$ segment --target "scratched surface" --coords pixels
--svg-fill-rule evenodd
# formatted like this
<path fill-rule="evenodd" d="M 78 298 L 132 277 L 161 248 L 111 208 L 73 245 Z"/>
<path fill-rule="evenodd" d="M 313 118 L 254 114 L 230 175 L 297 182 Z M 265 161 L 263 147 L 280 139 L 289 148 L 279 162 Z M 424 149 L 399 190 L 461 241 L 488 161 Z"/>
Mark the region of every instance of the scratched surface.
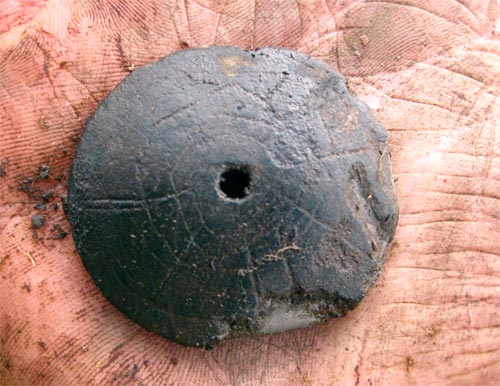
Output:
<path fill-rule="evenodd" d="M 343 315 L 358 304 L 382 270 L 386 249 L 395 231 L 398 213 L 393 190 L 385 130 L 371 115 L 366 107 L 347 90 L 344 78 L 319 61 L 293 51 L 274 49 L 247 51 L 229 47 L 182 51 L 134 71 L 103 101 L 89 121 L 78 148 L 68 186 L 68 205 L 75 243 L 83 261 L 98 287 L 117 308 L 146 328 L 184 345 L 209 346 L 224 338 L 245 334 L 260 334 L 296 328 Z M 222 171 L 242 165 L 250 170 L 251 182 L 245 199 L 231 200 L 221 194 L 218 184 Z"/>

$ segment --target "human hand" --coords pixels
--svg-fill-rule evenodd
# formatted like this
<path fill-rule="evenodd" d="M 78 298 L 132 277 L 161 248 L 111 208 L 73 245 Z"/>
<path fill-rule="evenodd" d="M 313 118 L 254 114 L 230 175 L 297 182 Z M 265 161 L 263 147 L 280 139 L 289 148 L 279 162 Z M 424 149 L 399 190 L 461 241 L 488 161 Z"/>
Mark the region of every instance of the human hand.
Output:
<path fill-rule="evenodd" d="M 481 0 L 428 2 L 414 0 L 381 2 L 347 1 L 252 2 L 248 1 L 129 1 L 60 1 L 6 2 L 0 13 L 0 384 L 31 385 L 115 384 L 142 385 L 246 385 L 253 384 L 300 385 L 361 384 L 498 384 L 500 380 L 500 278 L 499 221 L 500 171 L 498 139 L 500 116 L 500 28 L 498 4 Z M 143 329 L 116 311 L 95 287 L 75 250 L 68 222 L 60 206 L 68 172 L 86 119 L 116 84 L 136 68 L 181 49 L 217 44 L 248 48 L 276 46 L 294 49 L 321 59 L 346 76 L 351 89 L 372 108 L 374 114 L 388 129 L 395 184 L 400 206 L 399 226 L 382 274 L 363 302 L 346 317 L 308 328 L 270 336 L 239 338 L 220 343 L 213 352 L 181 347 Z"/>

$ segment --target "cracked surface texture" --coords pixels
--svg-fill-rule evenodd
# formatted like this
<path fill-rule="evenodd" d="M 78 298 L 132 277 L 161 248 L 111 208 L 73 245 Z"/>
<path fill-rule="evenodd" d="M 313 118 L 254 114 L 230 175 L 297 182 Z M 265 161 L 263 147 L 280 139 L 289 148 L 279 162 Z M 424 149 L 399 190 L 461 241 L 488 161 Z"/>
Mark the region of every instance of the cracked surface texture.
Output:
<path fill-rule="evenodd" d="M 150 330 L 185 345 L 208 346 L 226 337 L 281 331 L 344 315 L 358 304 L 381 271 L 387 246 L 394 234 L 398 215 L 392 183 L 385 129 L 347 89 L 344 78 L 321 62 L 294 51 L 267 48 L 248 52 L 231 46 L 178 52 L 134 72 L 112 91 L 89 120 L 78 149 L 68 185 L 68 204 L 76 246 L 90 274 L 103 293 L 119 310 Z M 250 176 L 243 198 L 227 198 L 218 183 L 226 170 L 244 170 Z"/>

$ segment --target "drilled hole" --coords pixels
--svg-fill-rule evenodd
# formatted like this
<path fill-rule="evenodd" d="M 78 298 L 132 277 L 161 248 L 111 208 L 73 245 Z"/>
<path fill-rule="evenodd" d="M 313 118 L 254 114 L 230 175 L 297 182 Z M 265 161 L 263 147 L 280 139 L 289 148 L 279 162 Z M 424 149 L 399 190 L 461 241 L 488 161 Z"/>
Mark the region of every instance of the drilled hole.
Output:
<path fill-rule="evenodd" d="M 223 172 L 220 177 L 219 185 L 220 189 L 225 196 L 230 199 L 236 200 L 245 198 L 248 194 L 248 190 L 250 185 L 251 179 L 250 172 L 245 168 L 237 168 L 233 167 Z"/>

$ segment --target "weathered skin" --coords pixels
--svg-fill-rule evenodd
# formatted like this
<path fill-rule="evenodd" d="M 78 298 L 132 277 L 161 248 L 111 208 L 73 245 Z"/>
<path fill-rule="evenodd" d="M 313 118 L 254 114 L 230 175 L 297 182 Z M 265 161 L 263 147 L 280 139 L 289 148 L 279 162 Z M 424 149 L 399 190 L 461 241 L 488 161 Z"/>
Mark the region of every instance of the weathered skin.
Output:
<path fill-rule="evenodd" d="M 236 47 L 214 47 L 181 51 L 135 71 L 110 93 L 88 121 L 68 179 L 68 210 L 76 247 L 97 286 L 116 307 L 144 327 L 184 345 L 207 347 L 229 337 L 280 332 L 345 315 L 359 303 L 379 275 L 398 220 L 387 146 L 387 132 L 363 104 L 348 91 L 344 78 L 324 63 L 296 51 L 273 48 L 246 51 Z"/>
<path fill-rule="evenodd" d="M 333 2 L 166 2 L 131 1 L 113 5 L 106 1 L 43 2 L 15 3 L 0 7 L 0 274 L 0 384 L 162 384 L 201 385 L 232 384 L 318 385 L 343 384 L 499 384 L 500 299 L 499 202 L 499 78 L 498 6 L 492 1 L 415 1 L 393 3 L 355 1 Z M 76 253 L 72 237 L 61 238 L 70 230 L 58 200 L 65 195 L 64 181 L 74 156 L 74 150 L 85 121 L 105 95 L 133 69 L 183 48 L 214 44 L 251 48 L 266 46 L 288 47 L 317 57 L 347 76 L 349 87 L 363 99 L 389 131 L 389 143 L 400 207 L 400 222 L 381 277 L 358 308 L 345 317 L 314 327 L 276 335 L 228 340 L 209 352 L 184 348 L 145 331 L 113 309 L 95 287 Z M 35 230 L 39 239 L 34 239 L 30 218 L 39 212 L 46 217 L 46 226 Z M 18 190 L 21 183 L 23 190 L 39 190 L 30 196 Z M 36 175 L 36 180 L 20 182 Z"/>

